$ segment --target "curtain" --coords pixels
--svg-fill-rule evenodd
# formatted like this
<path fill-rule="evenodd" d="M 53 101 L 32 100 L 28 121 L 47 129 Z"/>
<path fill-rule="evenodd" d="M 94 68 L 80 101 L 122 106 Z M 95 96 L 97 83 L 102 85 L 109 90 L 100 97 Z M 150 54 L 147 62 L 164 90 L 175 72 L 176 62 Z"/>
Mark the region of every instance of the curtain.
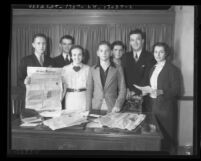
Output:
<path fill-rule="evenodd" d="M 34 34 L 39 33 L 44 33 L 48 38 L 47 54 L 48 52 L 52 58 L 60 54 L 59 47 L 59 40 L 63 35 L 68 34 L 72 35 L 75 39 L 75 44 L 81 45 L 87 52 L 89 57 L 87 64 L 91 66 L 95 64 L 97 60 L 96 52 L 98 43 L 103 40 L 109 41 L 111 43 L 116 40 L 121 40 L 126 46 L 128 51 L 130 50 L 129 43 L 129 39 L 128 35 L 131 30 L 138 28 L 145 32 L 146 36 L 145 46 L 148 51 L 151 51 L 153 44 L 159 41 L 161 42 L 165 42 L 171 47 L 173 47 L 173 25 L 169 24 L 100 24 L 96 25 L 92 24 L 88 25 L 74 24 L 51 24 L 53 25 L 45 24 L 13 24 L 12 29 L 11 54 L 11 85 L 16 87 L 17 83 L 17 73 L 19 65 L 21 58 L 32 53 L 32 38 Z"/>

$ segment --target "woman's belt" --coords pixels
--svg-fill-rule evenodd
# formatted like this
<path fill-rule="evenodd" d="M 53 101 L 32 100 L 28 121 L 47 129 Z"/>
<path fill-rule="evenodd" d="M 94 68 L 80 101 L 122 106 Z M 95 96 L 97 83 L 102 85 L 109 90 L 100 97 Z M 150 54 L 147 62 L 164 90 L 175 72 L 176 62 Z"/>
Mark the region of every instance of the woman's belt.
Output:
<path fill-rule="evenodd" d="M 86 91 L 86 88 L 76 89 L 67 88 L 67 92 L 79 92 Z"/>

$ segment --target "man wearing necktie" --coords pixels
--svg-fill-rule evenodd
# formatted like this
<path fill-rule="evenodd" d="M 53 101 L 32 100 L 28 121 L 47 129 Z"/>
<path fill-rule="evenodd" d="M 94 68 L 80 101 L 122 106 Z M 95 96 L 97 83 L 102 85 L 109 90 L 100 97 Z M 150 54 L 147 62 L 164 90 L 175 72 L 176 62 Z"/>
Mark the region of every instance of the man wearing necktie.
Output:
<path fill-rule="evenodd" d="M 25 88 L 24 81 L 27 75 L 27 68 L 28 66 L 33 67 L 51 67 L 53 66 L 53 62 L 52 58 L 45 54 L 47 43 L 46 38 L 47 37 L 43 34 L 38 33 L 40 34 L 35 34 L 33 37 L 32 44 L 33 50 L 34 48 L 33 54 L 26 56 L 22 58 L 19 66 L 18 77 L 18 87 L 19 87 L 25 90 Z"/>
<path fill-rule="evenodd" d="M 132 95 L 141 95 L 142 93 L 141 91 L 133 86 L 133 84 L 139 85 L 139 86 L 143 84 L 143 82 L 146 78 L 145 77 L 151 68 L 155 63 L 155 61 L 153 55 L 145 50 L 144 45 L 144 33 L 139 29 L 134 29 L 136 30 L 132 30 L 129 34 L 129 40 L 132 51 L 129 52 L 124 54 L 122 58 L 122 64 L 124 71 L 126 84 L 127 90 L 127 99 L 131 98 Z"/>
<path fill-rule="evenodd" d="M 74 43 L 74 38 L 72 36 L 68 35 L 65 35 L 61 37 L 59 47 L 60 45 L 61 53 L 59 56 L 54 57 L 54 67 L 58 67 L 60 68 L 65 66 L 71 63 L 72 61 L 70 57 L 69 50 L 70 52 L 70 49 Z"/>
<path fill-rule="evenodd" d="M 65 35 L 60 38 L 60 43 L 59 45 L 61 50 L 61 54 L 60 55 L 53 58 L 54 60 L 54 67 L 58 67 L 61 68 L 65 66 L 70 64 L 72 62 L 69 51 L 70 51 L 70 49 L 74 43 L 74 38 L 72 36 L 68 35 Z M 64 110 L 65 106 L 65 100 L 63 100 L 62 103 L 62 107 Z"/>

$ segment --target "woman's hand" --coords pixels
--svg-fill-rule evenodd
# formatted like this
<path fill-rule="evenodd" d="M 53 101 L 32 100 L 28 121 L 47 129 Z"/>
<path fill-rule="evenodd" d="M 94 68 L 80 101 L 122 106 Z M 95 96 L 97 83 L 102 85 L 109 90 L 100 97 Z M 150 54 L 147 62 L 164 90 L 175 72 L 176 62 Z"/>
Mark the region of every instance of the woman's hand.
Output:
<path fill-rule="evenodd" d="M 159 90 L 161 89 L 157 90 L 159 89 L 153 89 L 151 92 L 151 94 L 157 97 L 158 96 L 163 94 L 163 90 Z"/>

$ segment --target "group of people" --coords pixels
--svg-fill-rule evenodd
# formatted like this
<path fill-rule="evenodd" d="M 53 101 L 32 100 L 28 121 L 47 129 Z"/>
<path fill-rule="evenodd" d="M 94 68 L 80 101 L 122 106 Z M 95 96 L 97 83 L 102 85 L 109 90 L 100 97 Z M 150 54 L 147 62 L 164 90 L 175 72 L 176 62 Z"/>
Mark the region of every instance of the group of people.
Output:
<path fill-rule="evenodd" d="M 83 63 L 84 58 L 85 56 L 83 48 L 79 45 L 74 45 L 74 39 L 72 36 L 68 35 L 61 37 L 60 42 L 61 54 L 55 58 L 51 58 L 44 54 L 46 49 L 46 36 L 42 34 L 36 34 L 33 38 L 32 45 L 34 50 L 33 54 L 22 58 L 19 69 L 18 82 L 22 88 L 27 82 L 27 73 L 26 75 L 27 66 L 44 67 L 58 67 L 62 68 L 63 93 L 62 108 L 66 110 L 85 110 L 94 111 L 100 114 L 105 114 L 109 112 L 119 112 L 122 108 L 125 101 L 134 95 L 139 95 L 144 97 L 143 108 L 143 112 L 151 112 L 155 115 L 164 136 L 164 145 L 168 145 L 168 149 L 170 147 L 169 142 L 172 146 L 175 142 L 174 127 L 175 122 L 174 117 L 174 110 L 176 103 L 176 96 L 178 96 L 180 91 L 180 79 L 177 68 L 166 59 L 169 54 L 167 43 L 159 42 L 154 45 L 152 53 L 146 52 L 144 45 L 145 41 L 144 34 L 140 29 L 134 29 L 129 34 L 129 44 L 131 47 L 132 51 L 126 53 L 124 44 L 120 41 L 116 41 L 111 44 L 106 41 L 102 41 L 98 44 L 97 53 L 98 63 L 91 67 Z M 150 86 L 151 90 L 144 92 L 135 87 L 134 85 L 143 86 Z"/>

